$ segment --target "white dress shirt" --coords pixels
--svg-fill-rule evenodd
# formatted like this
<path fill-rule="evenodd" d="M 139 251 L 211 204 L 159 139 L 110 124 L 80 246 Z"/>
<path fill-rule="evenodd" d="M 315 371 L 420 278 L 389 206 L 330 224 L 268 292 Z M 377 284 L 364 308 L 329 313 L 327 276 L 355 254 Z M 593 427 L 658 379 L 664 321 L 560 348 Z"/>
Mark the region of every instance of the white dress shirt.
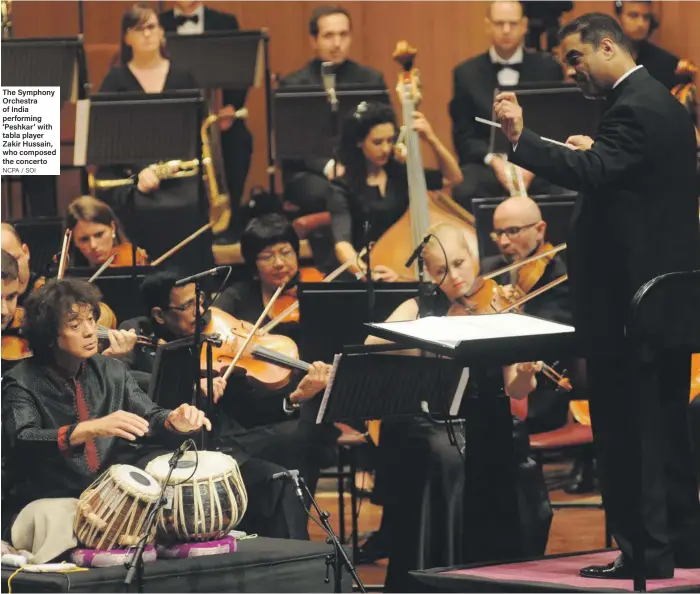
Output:
<path fill-rule="evenodd" d="M 198 22 L 196 23 L 189 21 L 177 27 L 177 34 L 182 35 L 196 35 L 204 33 L 204 5 L 200 4 L 198 8 L 190 15 L 186 15 L 176 6 L 173 11 L 175 17 L 182 16 L 198 16 Z"/>
<path fill-rule="evenodd" d="M 521 64 L 523 61 L 524 53 L 523 46 L 519 47 L 513 55 L 508 59 L 504 59 L 498 55 L 493 45 L 489 49 L 489 55 L 492 63 L 497 64 L 510 65 Z M 500 70 L 497 77 L 500 86 L 516 86 L 519 82 L 520 74 L 517 70 L 510 68 L 505 68 Z"/>
<path fill-rule="evenodd" d="M 636 66 L 632 68 L 623 74 L 614 84 L 612 88 L 614 89 L 623 81 L 634 72 L 639 69 L 644 67 L 642 66 L 644 65 L 636 65 Z"/>

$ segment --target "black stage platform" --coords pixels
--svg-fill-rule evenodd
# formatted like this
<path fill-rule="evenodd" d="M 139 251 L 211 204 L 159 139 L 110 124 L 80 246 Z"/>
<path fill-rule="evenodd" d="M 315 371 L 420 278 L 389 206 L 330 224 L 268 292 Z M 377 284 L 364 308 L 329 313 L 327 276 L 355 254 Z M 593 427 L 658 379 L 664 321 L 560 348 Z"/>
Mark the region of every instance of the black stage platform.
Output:
<path fill-rule="evenodd" d="M 239 541 L 237 552 L 226 555 L 217 555 L 179 560 L 158 560 L 152 564 L 146 564 L 144 572 L 144 592 L 333 592 L 332 570 L 330 584 L 323 583 L 326 573 L 325 556 L 332 551 L 332 547 L 322 542 L 316 542 L 263 538 Z M 123 592 L 122 583 L 126 573 L 124 567 L 110 567 L 65 574 L 49 573 L 41 574 L 20 572 L 11 580 L 12 592 Z M 2 570 L 2 592 L 8 592 L 7 580 L 15 570 L 3 565 Z M 352 592 L 352 580 L 344 570 L 342 583 L 344 592 Z"/>
<path fill-rule="evenodd" d="M 413 576 L 426 586 L 424 591 L 455 592 L 634 592 L 632 580 L 606 580 L 582 578 L 577 574 L 580 568 L 590 565 L 603 565 L 615 559 L 620 551 L 603 550 L 589 552 L 547 556 L 543 558 L 494 565 L 482 564 L 448 568 L 441 568 L 410 572 Z M 665 580 L 648 580 L 646 592 L 700 592 L 700 569 L 676 569 L 674 578 Z"/>

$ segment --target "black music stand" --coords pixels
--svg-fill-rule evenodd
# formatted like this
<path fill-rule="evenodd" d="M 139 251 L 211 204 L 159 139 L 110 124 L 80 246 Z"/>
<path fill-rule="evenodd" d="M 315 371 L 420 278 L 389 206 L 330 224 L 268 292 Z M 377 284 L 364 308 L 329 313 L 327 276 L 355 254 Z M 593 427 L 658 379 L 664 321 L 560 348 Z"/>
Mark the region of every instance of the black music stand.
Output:
<path fill-rule="evenodd" d="M 56 86 L 60 87 L 61 104 L 67 101 L 74 102 L 86 96 L 87 73 L 82 36 L 77 37 L 12 39 L 2 40 L 2 86 Z"/>
<path fill-rule="evenodd" d="M 273 114 L 276 152 L 278 160 L 316 158 L 330 158 L 334 155 L 338 139 L 333 128 L 333 118 L 319 115 L 328 115 L 328 94 L 318 87 L 300 86 L 283 86 L 273 92 Z M 377 101 L 390 104 L 388 91 L 384 88 L 358 86 L 354 88 L 346 87 L 337 90 L 338 108 L 338 120 L 342 121 L 348 113 L 355 110 L 358 104 L 364 101 Z"/>
<path fill-rule="evenodd" d="M 208 90 L 219 89 L 228 89 L 246 91 L 252 87 L 259 87 L 264 79 L 265 87 L 266 128 L 268 167 L 271 172 L 274 165 L 272 141 L 271 108 L 271 87 L 268 54 L 269 36 L 265 30 L 227 31 L 206 32 L 199 35 L 180 35 L 176 33 L 167 33 L 168 52 L 178 65 L 186 69 L 195 77 L 199 88 Z M 269 174 L 270 193 L 274 194 L 274 173 Z M 222 56 L 230 56 L 232 59 L 222 60 Z M 240 109 L 242 104 L 235 107 Z"/>
<path fill-rule="evenodd" d="M 338 283 L 300 283 L 298 287 L 301 331 L 299 333 L 299 346 L 301 358 L 307 361 L 319 361 L 332 362 L 334 354 L 342 352 L 344 345 L 363 343 L 368 334 L 368 329 L 364 322 L 383 320 L 399 305 L 408 299 L 418 296 L 418 284 L 414 282 L 410 283 L 375 283 L 375 320 L 368 319 L 367 300 L 367 287 L 365 282 L 354 281 Z M 333 332 L 328 332 L 329 327 L 333 327 Z"/>
<path fill-rule="evenodd" d="M 540 195 L 530 196 L 539 206 L 543 219 L 547 224 L 547 238 L 554 245 L 567 242 L 573 210 L 578 194 L 571 192 L 558 195 Z M 496 208 L 507 197 L 494 197 L 492 198 L 476 198 L 472 200 L 472 211 L 474 215 L 480 258 L 496 255 L 500 253 L 497 246 L 490 238 L 490 234 L 493 230 L 493 215 Z"/>
<path fill-rule="evenodd" d="M 542 136 L 562 142 L 572 135 L 581 134 L 595 137 L 603 108 L 604 102 L 586 99 L 577 85 L 565 83 L 532 83 L 501 89 L 495 89 L 494 96 L 502 90 L 515 92 L 524 113 L 527 127 Z M 490 130 L 490 152 L 507 154 L 512 147 L 506 137 L 496 127 Z"/>
<path fill-rule="evenodd" d="M 516 559 L 524 556 L 523 533 L 518 512 L 512 421 L 509 399 L 502 391 L 487 393 L 481 388 L 476 396 L 463 399 L 459 414 L 465 418 L 465 485 L 463 515 L 465 539 L 463 543 L 463 563 Z M 522 314 L 499 314 L 445 318 L 423 318 L 417 321 L 370 324 L 371 334 L 393 341 L 397 348 L 417 348 L 439 355 L 451 357 L 460 367 L 506 365 L 519 361 L 546 360 L 554 355 L 573 354 L 575 348 L 573 328 Z M 436 320 L 449 325 L 449 339 L 428 331 Z M 423 329 L 419 335 L 406 329 L 413 324 Z"/>

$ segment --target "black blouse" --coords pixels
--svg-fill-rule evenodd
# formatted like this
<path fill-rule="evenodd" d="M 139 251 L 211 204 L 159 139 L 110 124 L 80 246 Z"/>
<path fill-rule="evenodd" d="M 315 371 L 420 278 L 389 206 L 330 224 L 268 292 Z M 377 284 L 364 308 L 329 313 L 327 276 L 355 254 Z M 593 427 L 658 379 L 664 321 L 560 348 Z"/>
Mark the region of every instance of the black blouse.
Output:
<path fill-rule="evenodd" d="M 116 66 L 110 70 L 100 86 L 99 92 L 146 92 L 141 85 L 136 77 L 128 66 Z M 171 63 L 168 71 L 162 91 L 185 90 L 198 89 L 198 86 L 193 76 L 187 70 L 177 67 Z"/>
<path fill-rule="evenodd" d="M 378 187 L 365 184 L 358 196 L 352 192 L 346 179 L 340 178 L 328 200 L 328 208 L 331 214 L 331 227 L 335 244 L 342 241 L 350 242 L 357 251 L 364 246 L 367 240 L 365 236 L 365 221 L 369 222 L 369 241 L 376 241 L 402 216 L 409 206 L 408 178 L 406 165 L 393 160 L 385 166 L 387 177 L 385 196 L 381 195 Z M 442 188 L 443 177 L 441 171 L 426 169 L 425 174 L 427 190 L 438 190 Z"/>

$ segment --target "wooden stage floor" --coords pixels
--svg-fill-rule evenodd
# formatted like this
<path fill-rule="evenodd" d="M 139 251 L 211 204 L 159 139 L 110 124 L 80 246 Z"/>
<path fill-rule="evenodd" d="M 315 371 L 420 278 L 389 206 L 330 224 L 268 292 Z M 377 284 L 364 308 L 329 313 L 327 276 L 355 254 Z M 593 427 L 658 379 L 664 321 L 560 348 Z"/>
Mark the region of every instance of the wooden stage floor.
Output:
<path fill-rule="evenodd" d="M 604 515 L 601 509 L 555 509 L 547 550 L 548 554 L 571 552 L 604 548 Z M 338 529 L 338 501 L 335 480 L 322 481 L 320 481 L 317 497 L 320 507 L 331 513 L 331 523 L 337 535 Z M 363 499 L 361 506 L 359 520 L 360 544 L 368 534 L 378 528 L 381 520 L 382 509 Z M 387 561 L 382 559 L 375 564 L 358 566 L 358 572 L 365 585 L 380 585 L 384 583 Z M 552 490 L 550 494 L 551 501 L 600 501 L 600 496 L 598 492 L 586 495 L 568 495 L 562 490 Z M 312 540 L 324 540 L 325 536 L 319 527 L 310 521 L 309 530 Z M 349 495 L 346 493 L 346 533 L 350 534 Z M 561 471 L 561 465 L 555 467 L 545 466 L 546 474 L 550 471 Z M 346 573 L 343 579 L 349 578 Z"/>

